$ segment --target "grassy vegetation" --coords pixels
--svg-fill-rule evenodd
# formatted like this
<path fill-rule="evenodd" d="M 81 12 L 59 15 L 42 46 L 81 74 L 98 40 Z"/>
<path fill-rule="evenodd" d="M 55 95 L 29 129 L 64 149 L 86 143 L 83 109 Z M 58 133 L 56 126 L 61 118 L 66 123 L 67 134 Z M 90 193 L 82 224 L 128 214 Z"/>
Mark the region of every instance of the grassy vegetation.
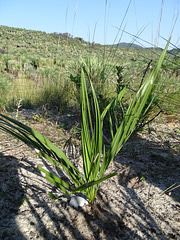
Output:
<path fill-rule="evenodd" d="M 121 123 L 114 122 L 114 124 L 110 113 L 108 117 L 109 121 L 109 130 L 111 134 L 111 139 L 108 147 L 104 142 L 104 121 L 105 117 L 110 111 L 114 112 L 114 108 L 118 102 L 121 104 L 123 96 L 127 93 L 127 85 L 120 89 L 118 85 L 118 90 L 117 97 L 112 100 L 104 109 L 101 114 L 98 98 L 100 90 L 106 82 L 103 65 L 98 65 L 97 61 L 88 59 L 88 61 L 82 63 L 81 71 L 81 75 L 78 75 L 72 79 L 80 90 L 81 122 L 81 141 L 83 164 L 83 173 L 78 170 L 73 164 L 64 154 L 61 150 L 56 147 L 44 136 L 27 126 L 15 120 L 4 115 L 0 114 L 0 129 L 12 135 L 30 146 L 39 150 L 39 155 L 45 158 L 63 171 L 68 179 L 66 181 L 47 171 L 43 168 L 39 166 L 38 169 L 46 174 L 46 179 L 56 187 L 60 189 L 63 193 L 63 195 L 57 196 L 52 193 L 49 194 L 54 200 L 62 197 L 66 197 L 70 194 L 79 192 L 84 193 L 90 204 L 93 204 L 99 187 L 99 183 L 118 174 L 115 172 L 105 175 L 106 170 L 108 169 L 109 165 L 135 130 L 138 123 L 141 123 L 143 119 L 147 114 L 150 108 L 153 103 L 152 90 L 154 86 L 168 47 L 169 42 L 161 55 L 155 67 L 149 76 L 140 87 L 129 105 L 125 114 L 122 118 Z M 96 80 L 101 83 L 102 81 L 102 86 L 97 87 L 96 81 L 97 93 L 96 93 L 91 80 Z M 118 75 L 119 79 L 118 84 L 121 82 L 121 69 L 119 69 Z M 97 66 L 99 71 L 94 67 Z M 115 130 L 113 129 L 115 125 Z"/>
<path fill-rule="evenodd" d="M 67 34 L 47 34 L 43 32 L 0 26 L 0 108 L 14 109 L 21 100 L 21 106 L 26 108 L 33 107 L 42 107 L 48 109 L 56 108 L 61 112 L 79 109 L 79 101 L 80 87 L 79 89 L 81 67 L 84 69 L 86 79 L 88 76 L 93 83 L 99 102 L 101 111 L 117 94 L 122 86 L 128 84 L 129 92 L 123 99 L 124 107 L 128 105 L 129 96 L 133 96 L 136 90 L 138 90 L 142 80 L 143 74 L 146 73 L 145 79 L 151 72 L 161 53 L 161 49 L 129 48 L 119 48 L 115 46 L 105 46 L 89 43 L 80 38 L 72 38 Z M 171 115 L 178 113 L 179 103 L 179 88 L 180 72 L 179 68 L 180 64 L 180 51 L 175 51 L 167 54 L 160 73 L 158 84 L 156 87 L 155 94 L 159 95 L 159 106 L 166 112 Z M 152 61 L 146 72 L 148 63 Z M 122 107 L 119 106 L 122 112 Z"/>

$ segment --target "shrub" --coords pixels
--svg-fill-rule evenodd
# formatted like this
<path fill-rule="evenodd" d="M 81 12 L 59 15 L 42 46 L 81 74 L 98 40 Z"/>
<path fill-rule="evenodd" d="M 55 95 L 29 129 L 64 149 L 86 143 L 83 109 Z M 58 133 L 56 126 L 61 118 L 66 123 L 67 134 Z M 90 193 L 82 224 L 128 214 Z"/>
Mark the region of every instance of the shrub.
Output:
<path fill-rule="evenodd" d="M 76 88 L 75 96 L 76 100 L 80 103 L 80 96 L 81 76 L 81 69 L 83 69 L 84 75 L 86 81 L 88 92 L 89 97 L 92 97 L 92 93 L 90 81 L 93 85 L 99 102 L 100 108 L 101 113 L 109 102 L 111 98 L 112 100 L 113 85 L 111 81 L 111 88 L 110 86 L 110 82 L 112 78 L 112 75 L 115 76 L 115 74 L 111 66 L 100 60 L 96 57 L 88 57 L 84 59 L 82 59 L 76 64 L 78 65 L 73 66 L 75 74 L 70 74 L 70 80 L 75 84 Z"/>
<path fill-rule="evenodd" d="M 8 96 L 8 94 L 11 88 L 11 82 L 7 79 L 9 78 L 3 77 L 1 77 L 0 80 L 0 108 L 3 109 L 5 108 L 7 102 Z"/>

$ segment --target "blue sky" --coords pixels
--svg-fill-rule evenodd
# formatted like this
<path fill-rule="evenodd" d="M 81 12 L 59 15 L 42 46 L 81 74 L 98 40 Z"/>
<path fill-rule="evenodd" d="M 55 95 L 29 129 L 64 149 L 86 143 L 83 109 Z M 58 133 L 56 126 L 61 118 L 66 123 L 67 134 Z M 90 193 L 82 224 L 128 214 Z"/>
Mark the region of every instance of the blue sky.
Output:
<path fill-rule="evenodd" d="M 166 42 L 157 36 L 160 28 L 160 35 L 167 39 L 169 38 L 177 15 L 180 8 L 180 0 L 163 0 L 163 8 L 161 8 L 162 4 L 162 0 L 78 0 L 0 0 L 0 25 L 36 30 L 44 31 L 48 33 L 55 32 L 63 33 L 68 32 L 75 37 L 82 37 L 84 40 L 104 44 L 112 44 L 116 39 L 116 43 L 121 39 L 122 42 L 131 42 L 133 37 L 126 33 L 122 34 L 121 30 L 118 35 L 118 28 L 120 27 L 129 33 L 138 36 L 144 40 L 164 48 Z M 180 48 L 180 13 L 179 13 L 173 33 L 171 42 Z M 146 43 L 138 39 L 139 42 L 145 46 L 151 46 Z M 129 4 L 130 1 L 130 5 L 126 15 L 125 14 Z M 161 11 L 162 9 L 162 17 L 160 22 Z"/>

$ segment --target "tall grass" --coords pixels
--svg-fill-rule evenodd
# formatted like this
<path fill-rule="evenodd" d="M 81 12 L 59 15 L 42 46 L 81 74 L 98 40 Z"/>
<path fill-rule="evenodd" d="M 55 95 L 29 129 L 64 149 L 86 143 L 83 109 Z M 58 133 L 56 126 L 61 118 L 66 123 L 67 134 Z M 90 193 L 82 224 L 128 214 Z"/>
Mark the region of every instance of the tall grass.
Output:
<path fill-rule="evenodd" d="M 3 87 L 1 87 L 2 91 L 6 97 L 6 101 L 1 98 L 1 102 L 7 109 L 10 107 L 15 107 L 17 102 L 21 101 L 21 106 L 25 108 L 39 107 L 43 106 L 47 108 L 47 109 L 58 108 L 63 111 L 69 106 L 73 103 L 69 100 L 72 93 L 72 84 L 67 77 L 67 81 L 64 76 L 54 67 L 36 70 L 31 67 L 26 67 L 23 74 L 19 75 L 14 81 L 11 81 L 11 88 L 9 88 L 10 80 L 6 79 L 6 87 L 4 84 L 5 82 L 1 81 L 1 84 L 3 84 Z M 8 90 L 9 94 L 6 94 Z M 3 97 L 3 94 L 0 96 Z"/>
<path fill-rule="evenodd" d="M 75 87 L 75 93 L 74 91 L 75 97 L 77 102 L 80 103 L 80 98 L 81 76 L 81 70 L 82 68 L 84 72 L 84 76 L 87 84 L 88 94 L 92 96 L 91 84 L 90 86 L 90 81 L 92 82 L 99 102 L 101 111 L 103 111 L 103 109 L 112 98 L 114 95 L 116 87 L 116 82 L 115 85 L 111 79 L 115 79 L 116 74 L 115 67 L 111 68 L 113 66 L 103 60 L 95 56 L 89 56 L 85 58 L 82 58 L 75 64 L 73 66 L 74 69 L 71 71 L 70 76 L 71 81 L 74 83 Z"/>
<path fill-rule="evenodd" d="M 8 96 L 11 89 L 12 85 L 8 78 L 4 77 L 0 77 L 0 109 L 4 109 L 8 100 Z"/>

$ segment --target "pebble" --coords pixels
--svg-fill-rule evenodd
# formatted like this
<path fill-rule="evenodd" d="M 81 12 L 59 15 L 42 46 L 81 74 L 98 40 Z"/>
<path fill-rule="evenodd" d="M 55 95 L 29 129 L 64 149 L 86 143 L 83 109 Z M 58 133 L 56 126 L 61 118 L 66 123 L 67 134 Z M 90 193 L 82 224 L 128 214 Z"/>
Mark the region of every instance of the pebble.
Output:
<path fill-rule="evenodd" d="M 81 207 L 88 204 L 88 202 L 85 198 L 78 196 L 73 196 L 70 200 L 69 205 L 72 207 L 76 208 Z"/>

